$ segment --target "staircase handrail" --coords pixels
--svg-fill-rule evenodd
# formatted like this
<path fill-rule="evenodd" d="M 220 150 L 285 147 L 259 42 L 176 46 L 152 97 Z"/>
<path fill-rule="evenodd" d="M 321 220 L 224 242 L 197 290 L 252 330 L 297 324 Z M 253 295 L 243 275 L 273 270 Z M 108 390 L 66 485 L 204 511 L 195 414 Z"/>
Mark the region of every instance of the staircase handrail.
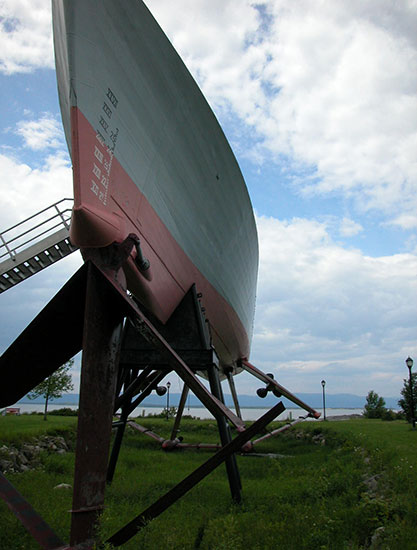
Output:
<path fill-rule="evenodd" d="M 71 201 L 73 204 L 73 198 L 64 198 L 47 207 L 0 233 L 0 260 L 6 256 L 7 256 L 12 260 L 14 260 L 18 250 L 30 243 L 49 233 L 58 227 L 63 226 L 69 230 L 70 221 L 72 209 L 73 206 L 61 209 L 59 205 L 66 201 Z M 7 240 L 6 233 L 16 229 L 31 220 L 45 213 L 51 209 L 55 209 L 56 212 L 52 215 L 19 234 L 13 236 Z M 57 218 L 61 219 L 53 225 L 48 226 L 46 229 L 33 235 L 28 239 L 14 247 L 14 248 L 10 246 L 13 242 L 23 237 L 44 226 Z M 2 252 L 5 248 L 6 252 Z"/>

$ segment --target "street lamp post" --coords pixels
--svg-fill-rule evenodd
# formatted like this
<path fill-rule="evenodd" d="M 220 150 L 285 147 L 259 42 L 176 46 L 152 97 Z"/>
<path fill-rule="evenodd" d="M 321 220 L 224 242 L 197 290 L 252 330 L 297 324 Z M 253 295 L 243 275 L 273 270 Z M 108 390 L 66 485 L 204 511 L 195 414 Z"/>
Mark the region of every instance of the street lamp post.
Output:
<path fill-rule="evenodd" d="M 324 380 L 321 381 L 323 396 L 323 420 L 326 420 L 326 416 L 325 399 L 325 389 L 326 381 Z"/>
<path fill-rule="evenodd" d="M 166 418 L 168 421 L 169 417 L 169 395 L 171 383 L 169 381 L 166 383 L 167 391 L 167 397 L 166 414 Z"/>
<path fill-rule="evenodd" d="M 410 357 L 408 357 L 405 362 L 409 370 L 409 385 L 410 397 L 411 417 L 413 429 L 415 429 L 416 419 L 415 421 L 414 408 L 414 399 L 413 392 L 412 373 L 413 359 Z"/>

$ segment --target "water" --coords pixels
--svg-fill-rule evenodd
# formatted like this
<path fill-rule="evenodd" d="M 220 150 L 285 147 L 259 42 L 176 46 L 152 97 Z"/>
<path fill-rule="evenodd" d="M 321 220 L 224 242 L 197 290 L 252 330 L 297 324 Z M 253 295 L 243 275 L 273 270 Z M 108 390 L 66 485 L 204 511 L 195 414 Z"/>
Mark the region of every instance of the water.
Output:
<path fill-rule="evenodd" d="M 326 418 L 348 415 L 363 414 L 363 408 L 326 408 Z M 214 419 L 213 415 L 206 409 L 202 407 L 186 407 L 184 411 L 184 415 L 190 415 L 202 419 Z M 265 413 L 269 409 L 261 408 L 242 408 L 241 410 L 243 419 L 252 421 L 257 419 Z M 147 407 L 143 406 L 137 408 L 132 412 L 131 417 L 145 416 L 158 414 L 163 411 L 163 407 Z M 44 404 L 25 403 L 13 405 L 19 408 L 21 413 L 40 412 L 44 412 Z M 305 412 L 300 409 L 287 408 L 277 419 L 279 420 L 296 419 L 300 416 L 304 416 Z M 77 409 L 78 405 L 48 404 L 48 412 L 63 408 Z M 322 414 L 321 419 L 323 418 L 323 409 L 315 409 Z"/>

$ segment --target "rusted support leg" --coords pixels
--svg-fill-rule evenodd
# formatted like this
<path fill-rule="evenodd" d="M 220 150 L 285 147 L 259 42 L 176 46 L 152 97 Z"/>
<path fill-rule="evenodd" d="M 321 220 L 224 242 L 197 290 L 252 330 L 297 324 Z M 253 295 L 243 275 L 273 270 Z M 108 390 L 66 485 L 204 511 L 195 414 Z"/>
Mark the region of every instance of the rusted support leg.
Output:
<path fill-rule="evenodd" d="M 126 395 L 126 390 L 124 396 L 126 398 L 122 400 L 122 409 L 119 422 L 117 422 L 116 434 L 114 440 L 110 456 L 107 472 L 107 483 L 111 483 L 113 479 L 116 466 L 128 418 L 128 406 L 131 401 L 131 394 Z M 114 414 L 120 408 L 118 402 L 120 398 L 119 394 L 123 386 L 125 387 L 131 387 L 131 383 L 134 376 L 133 370 L 129 369 L 129 371 L 119 372 L 117 383 L 116 394 L 114 405 Z M 136 381 L 138 379 L 136 371 Z"/>
<path fill-rule="evenodd" d="M 112 449 L 109 460 L 106 479 L 107 483 L 111 483 L 113 479 L 116 466 L 122 442 L 126 426 L 128 416 L 127 407 L 123 407 L 120 419 L 120 423 L 117 427 Z"/>
<path fill-rule="evenodd" d="M 112 299 L 104 280 L 90 263 L 87 280 L 83 340 L 83 350 L 77 440 L 75 464 L 73 502 L 70 543 L 73 545 L 93 539 L 98 516 L 103 506 L 106 481 L 107 464 L 109 451 L 117 370 L 117 364 L 121 331 L 122 312 Z"/>
<path fill-rule="evenodd" d="M 172 442 L 176 438 L 179 431 L 179 428 L 181 420 L 185 406 L 189 391 L 188 385 L 184 384 L 179 404 L 178 409 L 173 428 L 171 434 L 171 438 Z"/>
<path fill-rule="evenodd" d="M 280 401 L 255 422 L 244 431 L 237 436 L 228 445 L 224 447 L 172 489 L 116 533 L 105 542 L 107 542 L 117 547 L 125 543 L 150 521 L 158 516 L 196 485 L 224 461 L 227 457 L 241 449 L 249 439 L 257 434 L 269 423 L 286 409 Z"/>
<path fill-rule="evenodd" d="M 240 503 L 241 499 L 241 482 L 235 455 L 233 454 L 227 457 L 225 462 L 232 498 L 235 502 Z M 218 370 L 214 364 L 208 371 L 209 382 L 212 394 L 220 401 L 224 404 L 224 399 Z M 221 441 L 223 447 L 229 444 L 232 440 L 230 427 L 225 417 L 223 416 L 217 418 L 217 422 Z"/>
<path fill-rule="evenodd" d="M 239 403 L 233 376 L 229 369 L 225 371 L 231 392 L 237 416 L 242 419 L 241 411 Z"/>

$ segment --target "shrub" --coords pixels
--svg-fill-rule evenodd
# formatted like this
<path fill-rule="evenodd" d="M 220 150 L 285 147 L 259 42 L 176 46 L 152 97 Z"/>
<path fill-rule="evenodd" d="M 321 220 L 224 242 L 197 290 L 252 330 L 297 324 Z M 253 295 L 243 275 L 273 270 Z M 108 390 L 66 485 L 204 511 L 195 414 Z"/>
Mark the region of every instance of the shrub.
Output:
<path fill-rule="evenodd" d="M 78 409 L 75 410 L 68 407 L 63 408 L 51 411 L 48 414 L 52 416 L 78 416 Z"/>
<path fill-rule="evenodd" d="M 397 420 L 398 418 L 397 413 L 396 413 L 390 409 L 386 409 L 382 412 L 381 416 L 381 419 L 385 421 L 390 421 Z"/>

